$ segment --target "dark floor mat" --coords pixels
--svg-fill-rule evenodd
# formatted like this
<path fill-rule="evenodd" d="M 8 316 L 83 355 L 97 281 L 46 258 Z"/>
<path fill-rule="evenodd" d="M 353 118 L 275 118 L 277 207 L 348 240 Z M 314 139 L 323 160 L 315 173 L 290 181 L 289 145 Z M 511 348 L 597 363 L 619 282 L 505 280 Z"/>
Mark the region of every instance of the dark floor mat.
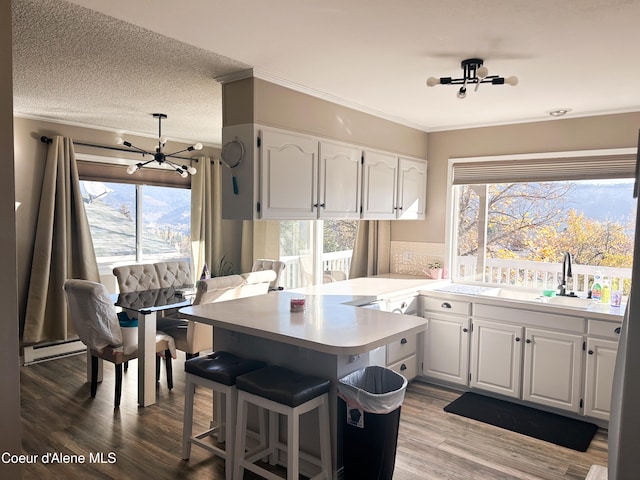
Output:
<path fill-rule="evenodd" d="M 525 406 L 481 395 L 468 391 L 443 409 L 447 412 L 452 413 L 506 429 L 515 432 L 579 451 L 586 451 L 598 427 L 594 424 L 539 410 Z"/>

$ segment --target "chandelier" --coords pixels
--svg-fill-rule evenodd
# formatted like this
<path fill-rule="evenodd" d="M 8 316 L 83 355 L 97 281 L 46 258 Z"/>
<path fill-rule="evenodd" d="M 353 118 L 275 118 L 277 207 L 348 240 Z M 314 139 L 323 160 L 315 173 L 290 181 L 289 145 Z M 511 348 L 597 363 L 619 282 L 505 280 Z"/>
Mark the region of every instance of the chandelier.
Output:
<path fill-rule="evenodd" d="M 519 79 L 515 76 L 511 76 L 506 78 L 496 75 L 488 75 L 488 70 L 483 64 L 483 60 L 474 58 L 461 61 L 461 67 L 463 70 L 463 78 L 442 77 L 438 78 L 433 77 L 429 77 L 426 82 L 427 86 L 432 87 L 439 84 L 448 85 L 462 85 L 457 93 L 457 97 L 461 99 L 466 98 L 467 89 L 467 85 L 475 84 L 475 91 L 477 91 L 481 83 L 489 83 L 495 85 L 500 85 L 505 84 L 513 86 L 517 85 Z"/>
<path fill-rule="evenodd" d="M 158 145 L 155 149 L 155 152 L 150 152 L 135 146 L 119 137 L 115 138 L 118 145 L 123 145 L 140 153 L 144 157 L 148 155 L 154 158 L 147 161 L 131 165 L 127 169 L 127 174 L 132 174 L 144 167 L 152 162 L 156 162 L 161 165 L 166 164 L 173 168 L 181 177 L 186 178 L 189 174 L 194 175 L 198 172 L 193 166 L 180 165 L 169 160 L 169 158 L 175 158 L 185 160 L 190 160 L 183 157 L 176 156 L 177 154 L 189 151 L 200 150 L 204 147 L 201 143 L 197 143 L 185 149 L 168 154 L 164 153 L 163 149 L 167 141 L 167 137 L 162 137 L 161 126 L 162 119 L 166 119 L 168 115 L 161 113 L 153 113 L 152 116 L 158 119 Z"/>

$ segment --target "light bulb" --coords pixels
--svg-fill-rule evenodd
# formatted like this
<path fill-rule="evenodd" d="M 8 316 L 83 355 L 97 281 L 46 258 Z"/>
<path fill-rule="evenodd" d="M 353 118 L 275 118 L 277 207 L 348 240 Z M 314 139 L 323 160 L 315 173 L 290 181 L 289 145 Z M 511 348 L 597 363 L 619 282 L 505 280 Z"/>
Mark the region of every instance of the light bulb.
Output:
<path fill-rule="evenodd" d="M 160 137 L 159 139 L 159 143 L 164 146 L 168 140 L 166 137 Z"/>
<path fill-rule="evenodd" d="M 124 139 L 120 137 L 116 137 L 115 140 L 116 144 L 121 145 L 125 144 L 124 143 Z"/>
<path fill-rule="evenodd" d="M 518 83 L 518 78 L 515 76 L 512 76 L 505 78 L 504 83 L 512 86 L 516 86 Z"/>
<path fill-rule="evenodd" d="M 457 93 L 457 97 L 460 99 L 464 99 L 466 96 L 466 89 L 465 87 L 461 87 Z"/>
<path fill-rule="evenodd" d="M 131 174 L 135 173 L 138 169 L 137 165 L 130 165 L 127 169 L 127 173 L 131 175 Z"/>
<path fill-rule="evenodd" d="M 201 150 L 203 147 L 202 143 L 197 143 L 193 145 L 193 149 L 196 150 Z"/>
<path fill-rule="evenodd" d="M 477 75 L 480 79 L 484 79 L 488 74 L 488 69 L 484 66 L 480 66 L 477 70 Z"/>
<path fill-rule="evenodd" d="M 426 82 L 426 85 L 430 87 L 436 86 L 436 85 L 440 84 L 440 80 L 437 78 L 433 77 L 429 77 Z"/>
<path fill-rule="evenodd" d="M 195 175 L 197 173 L 197 169 L 192 166 L 191 166 L 187 168 L 188 173 L 192 175 Z"/>
<path fill-rule="evenodd" d="M 183 179 L 188 177 L 188 173 L 187 172 L 180 169 L 177 169 L 177 171 Z"/>

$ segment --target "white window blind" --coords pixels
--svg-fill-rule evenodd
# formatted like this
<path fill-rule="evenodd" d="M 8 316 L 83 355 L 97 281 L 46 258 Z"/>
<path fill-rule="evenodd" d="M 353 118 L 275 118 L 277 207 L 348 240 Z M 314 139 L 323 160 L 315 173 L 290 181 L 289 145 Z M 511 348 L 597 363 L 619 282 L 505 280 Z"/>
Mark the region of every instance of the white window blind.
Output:
<path fill-rule="evenodd" d="M 539 158 L 532 156 L 525 158 L 505 158 L 493 157 L 485 159 L 480 158 L 471 160 L 461 159 L 453 160 L 453 185 L 509 183 L 536 182 L 571 180 L 607 179 L 620 178 L 631 178 L 635 177 L 636 152 L 625 149 L 624 153 L 611 153 L 578 155 L 574 156 L 552 155 L 545 154 Z"/>

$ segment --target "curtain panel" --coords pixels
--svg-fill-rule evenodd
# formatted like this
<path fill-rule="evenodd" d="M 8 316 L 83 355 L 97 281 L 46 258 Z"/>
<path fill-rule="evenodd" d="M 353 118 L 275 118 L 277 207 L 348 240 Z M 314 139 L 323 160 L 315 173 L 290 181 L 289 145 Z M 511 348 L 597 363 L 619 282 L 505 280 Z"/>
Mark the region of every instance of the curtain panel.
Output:
<path fill-rule="evenodd" d="M 23 344 L 33 344 L 48 341 L 65 340 L 74 336 L 73 329 L 69 320 L 63 289 L 65 280 L 71 278 L 84 279 L 99 282 L 100 278 L 88 222 L 80 189 L 78 172 L 72 139 L 59 136 L 55 136 L 48 148 L 38 216 L 23 336 Z"/>
<path fill-rule="evenodd" d="M 365 277 L 390 272 L 390 239 L 391 223 L 387 220 L 364 220 L 359 222 L 352 258 L 349 275 L 349 278 Z"/>
<path fill-rule="evenodd" d="M 191 180 L 191 231 L 193 280 L 198 281 L 205 262 L 214 275 L 218 275 L 218 270 L 223 260 L 222 219 L 221 206 L 222 199 L 221 168 L 220 162 L 206 157 L 198 157 L 198 170 Z"/>

